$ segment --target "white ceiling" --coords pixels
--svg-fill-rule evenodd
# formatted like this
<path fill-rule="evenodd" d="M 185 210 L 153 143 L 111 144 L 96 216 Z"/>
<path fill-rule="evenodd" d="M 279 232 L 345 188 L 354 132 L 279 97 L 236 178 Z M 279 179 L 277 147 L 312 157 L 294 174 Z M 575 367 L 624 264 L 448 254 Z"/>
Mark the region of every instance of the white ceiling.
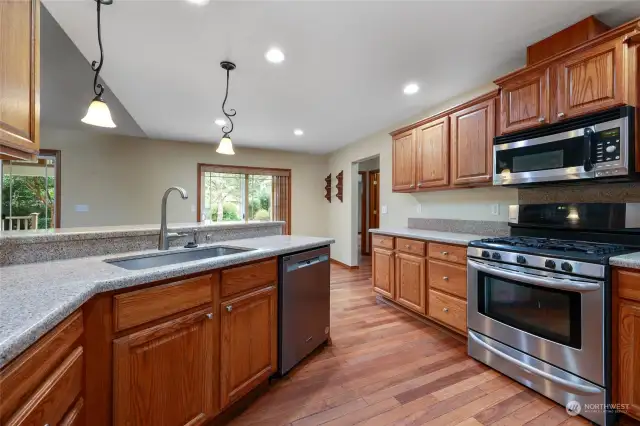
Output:
<path fill-rule="evenodd" d="M 373 1 L 213 1 L 204 7 L 181 1 L 115 0 L 113 5 L 103 8 L 102 19 L 106 62 L 101 75 L 143 131 L 151 138 L 216 143 L 222 132 L 212 121 L 222 116 L 220 107 L 224 94 L 225 75 L 218 65 L 222 59 L 236 62 L 238 69 L 232 73 L 228 107 L 237 109 L 233 139 L 237 145 L 325 153 L 411 117 L 454 96 L 483 85 L 523 64 L 526 46 L 594 13 L 607 22 L 615 25 L 640 15 L 640 1 Z M 43 0 L 46 7 L 89 62 L 98 57 L 94 1 Z M 282 47 L 287 59 L 277 66 L 265 61 L 264 54 L 272 46 Z M 421 84 L 420 93 L 409 97 L 402 93 L 403 84 L 412 81 Z M 304 129 L 303 137 L 293 136 L 294 127 Z"/>

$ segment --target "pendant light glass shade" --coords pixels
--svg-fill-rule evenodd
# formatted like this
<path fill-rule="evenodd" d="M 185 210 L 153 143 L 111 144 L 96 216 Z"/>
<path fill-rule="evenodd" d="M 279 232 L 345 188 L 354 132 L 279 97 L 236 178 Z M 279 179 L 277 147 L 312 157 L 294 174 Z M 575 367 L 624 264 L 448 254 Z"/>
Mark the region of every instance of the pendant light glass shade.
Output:
<path fill-rule="evenodd" d="M 216 151 L 217 153 L 227 155 L 235 155 L 234 148 L 233 150 L 232 142 L 230 138 L 226 136 L 222 138 Z"/>
<path fill-rule="evenodd" d="M 101 127 L 114 128 L 117 126 L 113 121 L 108 107 L 101 97 L 95 97 L 90 104 L 86 115 L 81 121 L 88 124 Z"/>

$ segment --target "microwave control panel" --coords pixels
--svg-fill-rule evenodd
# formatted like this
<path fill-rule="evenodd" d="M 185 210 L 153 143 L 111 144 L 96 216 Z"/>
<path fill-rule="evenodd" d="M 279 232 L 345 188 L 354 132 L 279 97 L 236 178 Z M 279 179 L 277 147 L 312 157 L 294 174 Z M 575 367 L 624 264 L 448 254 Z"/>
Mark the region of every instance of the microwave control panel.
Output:
<path fill-rule="evenodd" d="M 595 152 L 592 152 L 592 159 L 593 163 L 600 163 L 620 160 L 620 129 L 618 128 L 597 132 L 595 135 Z M 594 150 L 592 146 L 592 151 Z"/>

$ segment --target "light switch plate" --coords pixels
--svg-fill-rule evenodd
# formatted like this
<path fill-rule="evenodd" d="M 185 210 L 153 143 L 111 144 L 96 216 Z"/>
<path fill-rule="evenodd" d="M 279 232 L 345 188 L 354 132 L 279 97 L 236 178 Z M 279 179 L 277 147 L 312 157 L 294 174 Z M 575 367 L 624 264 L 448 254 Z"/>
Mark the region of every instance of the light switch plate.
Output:
<path fill-rule="evenodd" d="M 89 206 L 87 205 L 75 205 L 75 211 L 78 212 L 88 212 L 89 210 Z"/>
<path fill-rule="evenodd" d="M 381 208 L 381 214 L 387 214 L 387 205 L 382 205 Z"/>
<path fill-rule="evenodd" d="M 500 205 L 498 204 L 493 204 L 491 207 L 491 214 L 497 216 L 500 214 Z"/>
<path fill-rule="evenodd" d="M 421 213 L 422 211 L 422 206 L 421 204 L 417 204 L 416 209 L 417 213 Z"/>

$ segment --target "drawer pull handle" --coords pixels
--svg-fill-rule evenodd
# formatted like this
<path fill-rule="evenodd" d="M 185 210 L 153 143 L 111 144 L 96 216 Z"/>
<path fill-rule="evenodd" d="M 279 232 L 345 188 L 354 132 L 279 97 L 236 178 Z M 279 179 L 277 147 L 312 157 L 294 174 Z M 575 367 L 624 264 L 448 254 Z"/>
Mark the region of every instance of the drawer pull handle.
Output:
<path fill-rule="evenodd" d="M 542 116 L 538 118 L 538 122 L 543 123 L 545 120 L 545 118 L 546 117 Z"/>
<path fill-rule="evenodd" d="M 213 319 L 213 313 L 207 313 L 206 315 L 207 319 Z"/>
<path fill-rule="evenodd" d="M 565 115 L 565 113 L 561 112 L 560 111 L 557 115 L 558 118 L 563 118 Z"/>
<path fill-rule="evenodd" d="M 228 305 L 227 307 L 226 305 L 226 310 L 229 312 L 233 311 L 232 310 L 232 305 Z"/>
<path fill-rule="evenodd" d="M 449 311 L 449 309 L 447 308 L 443 308 L 443 312 L 448 313 Z"/>
<path fill-rule="evenodd" d="M 405 248 L 409 249 L 411 247 L 408 243 L 406 246 L 405 244 Z"/>
<path fill-rule="evenodd" d="M 450 280 L 449 279 L 449 277 L 447 276 L 443 276 L 443 280 L 446 281 Z"/>
<path fill-rule="evenodd" d="M 446 251 L 442 251 L 441 254 L 445 256 L 447 256 L 449 253 Z"/>

